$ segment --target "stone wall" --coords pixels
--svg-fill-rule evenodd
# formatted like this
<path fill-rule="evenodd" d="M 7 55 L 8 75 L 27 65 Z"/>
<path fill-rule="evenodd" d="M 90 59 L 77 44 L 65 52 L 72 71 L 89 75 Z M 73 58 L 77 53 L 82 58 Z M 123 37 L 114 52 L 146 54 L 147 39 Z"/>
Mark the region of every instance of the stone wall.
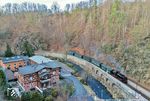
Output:
<path fill-rule="evenodd" d="M 115 83 L 108 78 L 108 74 L 104 72 L 92 64 L 87 62 L 83 60 L 83 61 L 76 59 L 76 57 L 68 56 L 67 59 L 75 63 L 80 65 L 81 67 L 82 68 L 87 72 L 92 75 L 92 76 L 98 80 L 106 87 L 107 87 L 107 90 L 112 94 L 113 98 L 117 99 L 128 98 L 129 96 L 130 95 L 128 95 L 121 90 L 123 89 L 117 88 L 119 87 L 115 85 Z M 132 99 L 132 96 L 130 96 L 131 97 Z"/>
<path fill-rule="evenodd" d="M 45 56 L 49 56 L 53 57 L 66 59 L 71 61 L 81 66 L 81 68 L 83 68 L 86 72 L 90 74 L 98 80 L 105 86 L 107 87 L 108 91 L 112 94 L 113 98 L 118 99 L 135 99 L 135 92 L 126 85 L 121 82 L 107 73 L 102 70 L 98 67 L 82 59 L 80 59 L 76 57 L 68 55 L 55 53 L 43 52 L 42 51 L 42 55 L 44 55 Z M 38 55 L 41 55 L 41 54 L 38 53 Z"/>

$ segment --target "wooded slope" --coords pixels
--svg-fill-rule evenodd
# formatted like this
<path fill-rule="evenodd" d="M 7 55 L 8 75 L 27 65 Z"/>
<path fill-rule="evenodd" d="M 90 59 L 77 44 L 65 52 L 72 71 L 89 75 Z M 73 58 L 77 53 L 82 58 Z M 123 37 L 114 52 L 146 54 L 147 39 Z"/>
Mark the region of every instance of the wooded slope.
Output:
<path fill-rule="evenodd" d="M 0 49 L 5 51 L 6 43 L 8 43 L 13 47 L 14 52 L 19 53 L 24 42 L 29 41 L 36 50 L 40 49 L 47 50 L 64 51 L 69 49 L 73 47 L 78 47 L 87 51 L 87 55 L 93 56 L 110 65 L 116 67 L 117 65 L 110 62 L 111 61 L 106 61 L 106 56 L 109 55 L 113 56 L 121 65 L 121 69 L 126 71 L 128 75 L 135 79 L 137 81 L 146 86 L 150 85 L 150 24 L 150 1 L 148 0 L 144 2 L 122 3 L 116 0 L 116 2 L 112 2 L 109 0 L 104 4 L 99 6 L 94 6 L 90 8 L 81 9 L 77 9 L 69 13 L 65 12 L 65 13 L 49 15 L 45 13 L 32 12 L 7 15 L 0 15 Z"/>

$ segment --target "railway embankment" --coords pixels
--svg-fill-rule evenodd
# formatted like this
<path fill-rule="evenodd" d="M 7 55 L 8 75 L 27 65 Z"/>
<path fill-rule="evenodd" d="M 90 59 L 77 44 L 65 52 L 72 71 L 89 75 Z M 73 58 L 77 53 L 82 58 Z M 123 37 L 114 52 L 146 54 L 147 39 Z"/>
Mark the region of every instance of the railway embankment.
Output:
<path fill-rule="evenodd" d="M 60 54 L 56 53 L 42 52 L 42 54 L 37 53 L 37 54 L 42 55 L 55 57 L 60 58 L 66 59 L 71 61 L 75 63 L 80 65 L 86 72 L 91 73 L 91 75 L 101 82 L 104 86 L 105 85 L 112 95 L 114 99 L 115 98 L 120 99 L 120 98 L 133 99 L 137 100 L 139 99 L 145 101 L 149 101 L 146 99 L 140 94 L 134 90 L 130 88 L 130 87 L 123 83 L 118 80 L 110 75 L 106 72 L 102 70 L 96 66 L 82 59 L 80 59 L 76 57 L 68 55 Z"/>

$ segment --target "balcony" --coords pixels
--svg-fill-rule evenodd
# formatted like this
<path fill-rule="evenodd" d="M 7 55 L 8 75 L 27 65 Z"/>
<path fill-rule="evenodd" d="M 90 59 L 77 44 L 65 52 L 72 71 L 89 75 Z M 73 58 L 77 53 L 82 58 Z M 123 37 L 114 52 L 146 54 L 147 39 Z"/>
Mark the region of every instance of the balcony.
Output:
<path fill-rule="evenodd" d="M 39 74 L 40 79 L 41 78 L 46 75 L 50 75 L 49 74 L 48 72 L 44 72 L 44 73 Z"/>
<path fill-rule="evenodd" d="M 41 83 L 49 82 L 51 79 L 43 79 L 45 80 L 40 80 Z"/>

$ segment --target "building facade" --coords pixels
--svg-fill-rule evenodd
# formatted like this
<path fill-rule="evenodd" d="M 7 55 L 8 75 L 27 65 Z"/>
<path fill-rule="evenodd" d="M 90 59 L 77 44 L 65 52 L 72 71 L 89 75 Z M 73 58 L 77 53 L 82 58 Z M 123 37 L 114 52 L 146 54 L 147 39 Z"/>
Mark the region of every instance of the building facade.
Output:
<path fill-rule="evenodd" d="M 15 56 L 13 57 L 8 57 L 4 58 L 1 60 L 0 61 L 0 66 L 5 67 L 3 68 L 8 68 L 13 71 L 17 71 L 19 67 L 22 67 L 28 65 L 28 56 Z"/>
<path fill-rule="evenodd" d="M 44 89 L 49 88 L 56 85 L 59 80 L 60 70 L 60 66 L 55 63 L 55 61 L 51 61 L 51 62 L 39 64 L 35 64 L 28 66 L 22 67 L 24 68 L 19 68 L 18 73 L 18 80 L 20 84 L 24 87 L 25 91 L 29 91 L 29 90 L 37 87 L 41 89 Z"/>

